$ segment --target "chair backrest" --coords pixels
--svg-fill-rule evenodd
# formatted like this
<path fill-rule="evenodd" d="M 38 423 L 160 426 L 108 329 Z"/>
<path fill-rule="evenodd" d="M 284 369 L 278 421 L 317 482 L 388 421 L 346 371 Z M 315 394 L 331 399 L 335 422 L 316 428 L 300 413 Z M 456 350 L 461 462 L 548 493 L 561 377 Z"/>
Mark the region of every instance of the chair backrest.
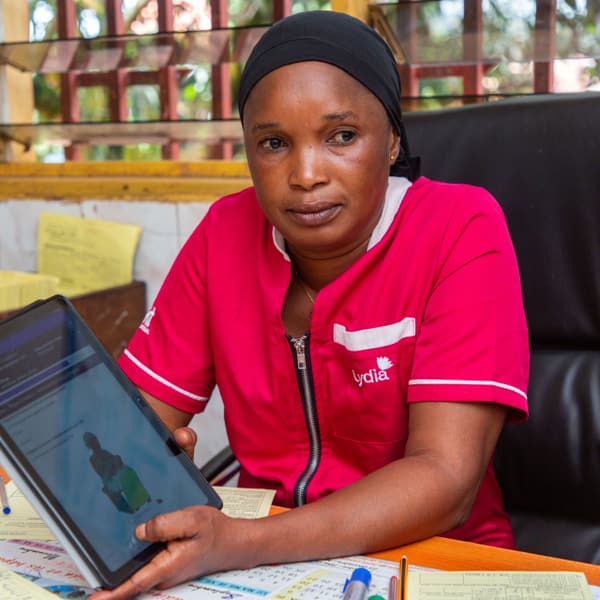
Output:
<path fill-rule="evenodd" d="M 491 191 L 503 207 L 518 257 L 530 337 L 531 367 L 529 390 L 530 418 L 526 424 L 506 425 L 496 453 L 496 469 L 520 549 L 600 564 L 600 93 L 585 93 L 535 96 L 430 113 L 409 113 L 404 116 L 412 152 L 421 156 L 423 175 L 436 179 L 480 185 Z"/>

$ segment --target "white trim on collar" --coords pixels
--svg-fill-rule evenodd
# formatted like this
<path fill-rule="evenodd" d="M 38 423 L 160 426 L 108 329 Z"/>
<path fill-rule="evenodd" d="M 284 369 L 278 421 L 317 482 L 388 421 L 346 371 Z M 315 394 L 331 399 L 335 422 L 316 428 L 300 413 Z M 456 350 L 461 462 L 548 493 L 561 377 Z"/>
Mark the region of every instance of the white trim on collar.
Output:
<path fill-rule="evenodd" d="M 285 241 L 282 234 L 273 226 L 272 229 L 272 237 L 275 248 L 280 252 L 286 261 L 291 262 L 291 260 L 285 248 Z"/>
<path fill-rule="evenodd" d="M 407 191 L 413 183 L 405 177 L 389 177 L 384 204 L 381 216 L 371 235 L 367 248 L 367 251 L 374 247 L 383 237 L 390 227 L 398 211 Z"/>
<path fill-rule="evenodd" d="M 385 197 L 383 210 L 379 220 L 372 233 L 368 244 L 367 251 L 376 245 L 383 237 L 390 227 L 399 209 L 403 199 L 406 193 L 413 183 L 405 177 L 389 177 L 388 184 Z M 292 262 L 285 248 L 285 241 L 282 234 L 274 227 L 272 229 L 272 237 L 275 248 L 280 252 L 286 261 Z"/>

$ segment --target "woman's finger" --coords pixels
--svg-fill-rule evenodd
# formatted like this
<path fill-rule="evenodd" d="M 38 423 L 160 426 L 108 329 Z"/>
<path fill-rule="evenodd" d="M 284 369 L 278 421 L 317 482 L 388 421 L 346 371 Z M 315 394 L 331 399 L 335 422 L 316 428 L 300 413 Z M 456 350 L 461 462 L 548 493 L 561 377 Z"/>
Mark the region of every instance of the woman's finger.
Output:
<path fill-rule="evenodd" d="M 197 441 L 197 434 L 192 428 L 188 427 L 182 427 L 174 430 L 174 437 L 177 442 L 191 459 L 194 460 L 194 454 L 195 448 Z"/>
<path fill-rule="evenodd" d="M 193 506 L 178 511 L 159 515 L 138 526 L 135 533 L 140 540 L 155 542 L 168 542 L 174 540 L 194 539 L 208 531 L 212 530 L 215 518 L 226 518 L 217 508 L 205 506 Z"/>
<path fill-rule="evenodd" d="M 213 507 L 195 506 L 177 512 L 160 515 L 141 525 L 136 530 L 136 535 L 143 540 L 156 542 L 161 541 L 168 542 L 167 548 L 154 557 L 150 563 L 141 569 L 120 586 L 110 591 L 103 591 L 93 595 L 89 600 L 125 600 L 153 588 L 165 589 L 194 577 L 205 571 L 208 565 L 203 565 L 203 559 L 210 548 L 214 548 L 216 519 L 229 519 Z"/>
<path fill-rule="evenodd" d="M 159 554 L 147 565 L 135 573 L 132 577 L 116 588 L 112 590 L 104 590 L 90 596 L 90 600 L 125 600 L 147 591 L 159 585 L 162 581 L 168 577 L 169 568 L 173 568 L 173 563 L 167 551 L 164 551 Z"/>

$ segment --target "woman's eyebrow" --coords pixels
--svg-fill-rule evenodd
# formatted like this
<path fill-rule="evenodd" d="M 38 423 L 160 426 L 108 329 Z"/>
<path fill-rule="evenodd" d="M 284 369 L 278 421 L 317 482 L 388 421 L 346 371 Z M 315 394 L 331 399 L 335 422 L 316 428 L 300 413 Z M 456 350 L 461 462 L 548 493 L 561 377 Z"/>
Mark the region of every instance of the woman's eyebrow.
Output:
<path fill-rule="evenodd" d="M 358 115 L 353 111 L 347 111 L 337 112 L 324 114 L 321 119 L 328 122 L 333 121 L 342 121 L 352 119 L 359 119 Z M 250 131 L 253 133 L 269 129 L 275 129 L 281 126 L 279 122 L 273 121 L 268 121 L 264 122 L 257 122 L 252 126 Z"/>
<path fill-rule="evenodd" d="M 253 125 L 251 129 L 252 133 L 263 130 L 277 128 L 281 125 L 277 122 L 258 122 Z"/>
<path fill-rule="evenodd" d="M 322 119 L 328 121 L 341 121 L 351 119 L 358 119 L 358 115 L 354 112 L 349 110 L 349 111 L 330 113 L 323 115 Z"/>

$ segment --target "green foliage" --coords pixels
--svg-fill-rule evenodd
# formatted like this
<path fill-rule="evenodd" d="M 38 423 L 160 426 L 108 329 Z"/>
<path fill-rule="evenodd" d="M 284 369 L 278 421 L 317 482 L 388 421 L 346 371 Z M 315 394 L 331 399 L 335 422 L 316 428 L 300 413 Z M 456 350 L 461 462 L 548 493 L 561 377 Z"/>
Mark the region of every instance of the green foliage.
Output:
<path fill-rule="evenodd" d="M 37 121 L 42 122 L 46 122 L 58 120 L 61 113 L 60 92 L 59 90 L 60 80 L 58 76 L 50 74 L 49 75 L 33 74 L 33 86 Z"/>
<path fill-rule="evenodd" d="M 497 64 L 487 72 L 484 84 L 489 92 L 526 93 L 532 90 L 531 60 L 534 54 L 535 0 L 482 0 L 484 13 L 483 45 L 485 57 L 498 57 Z M 463 61 L 463 0 L 423 0 L 419 2 L 384 5 L 390 22 L 402 44 L 408 45 L 410 11 L 416 11 L 417 51 L 409 63 Z M 583 69 L 590 83 L 600 82 L 600 0 L 557 0 L 556 52 L 558 57 L 592 56 Z M 191 65 L 179 70 L 179 91 L 178 116 L 182 119 L 203 119 L 212 117 L 211 69 L 209 65 Z M 60 77 L 55 74 L 35 74 L 33 80 L 35 99 L 35 118 L 40 122 L 61 120 Z M 230 27 L 269 24 L 272 20 L 272 0 L 229 0 L 229 23 Z M 128 119 L 136 121 L 160 119 L 160 94 L 157 86 L 134 86 L 127 89 Z M 107 35 L 105 0 L 75 0 L 78 36 L 85 37 Z M 54 39 L 58 37 L 56 14 L 58 0 L 29 0 L 31 39 Z M 463 92 L 461 79 L 456 77 L 421 79 L 419 94 L 427 99 L 424 105 L 428 108 L 440 108 L 448 104 L 442 96 L 460 96 Z M 110 119 L 109 90 L 105 88 L 79 88 L 78 97 L 81 120 L 105 121 Z M 86 156 L 91 159 L 104 158 L 160 158 L 160 146 L 140 144 L 133 146 L 117 147 L 99 146 L 86 149 Z M 292 12 L 330 8 L 330 0 L 293 0 Z M 122 0 L 125 19 L 128 27 L 145 4 L 145 0 Z M 234 115 L 240 71 L 240 65 L 230 64 L 230 74 L 232 85 Z M 182 156 L 201 157 L 204 151 L 195 145 L 181 148 Z M 39 149 L 40 156 L 58 156 L 55 148 Z M 239 146 L 235 154 L 240 156 L 243 151 Z"/>

